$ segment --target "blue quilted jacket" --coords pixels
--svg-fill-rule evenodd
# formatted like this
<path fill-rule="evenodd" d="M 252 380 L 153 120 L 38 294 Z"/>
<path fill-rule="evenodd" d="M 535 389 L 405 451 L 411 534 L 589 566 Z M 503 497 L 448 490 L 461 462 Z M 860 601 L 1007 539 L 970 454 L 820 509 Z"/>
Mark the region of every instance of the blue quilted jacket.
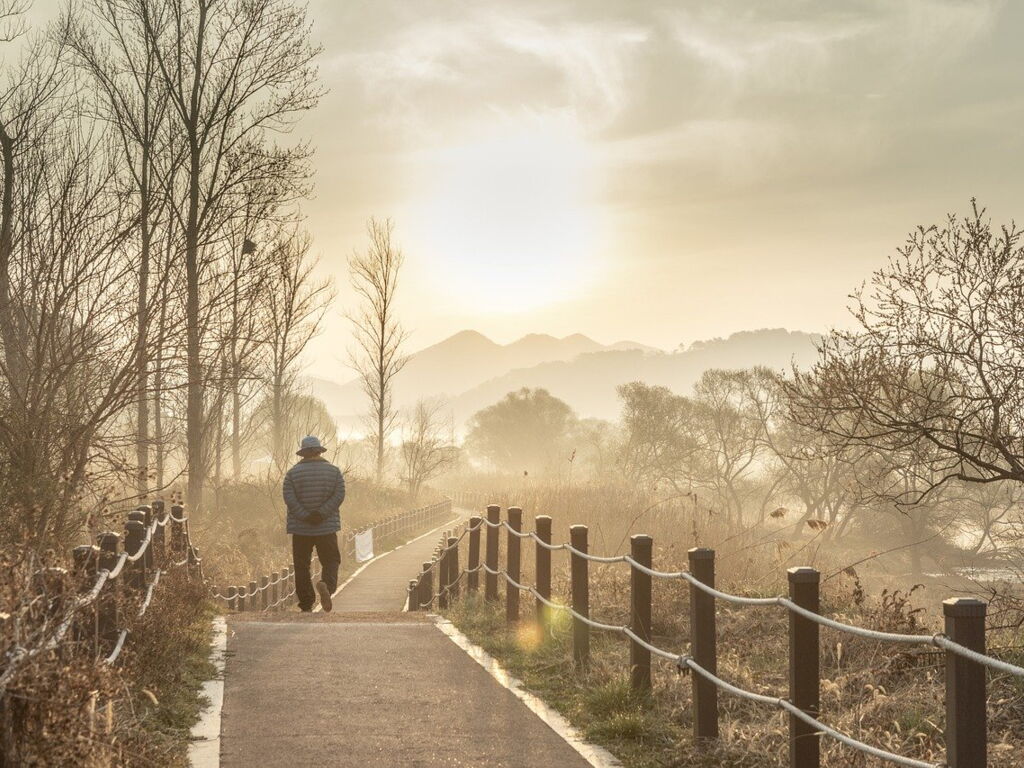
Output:
<path fill-rule="evenodd" d="M 287 509 L 287 534 L 315 536 L 338 532 L 340 528 L 340 507 L 345 497 L 345 483 L 342 471 L 322 457 L 309 457 L 301 460 L 288 471 L 283 481 L 283 496 Z M 310 515 L 320 514 L 323 519 L 318 522 L 310 521 Z"/>

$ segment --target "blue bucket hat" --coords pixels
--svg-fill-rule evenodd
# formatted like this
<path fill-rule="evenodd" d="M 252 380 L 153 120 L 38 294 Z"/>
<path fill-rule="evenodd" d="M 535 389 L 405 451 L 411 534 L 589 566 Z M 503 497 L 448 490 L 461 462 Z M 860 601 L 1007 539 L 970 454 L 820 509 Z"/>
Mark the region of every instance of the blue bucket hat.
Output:
<path fill-rule="evenodd" d="M 319 439 L 314 436 L 307 436 L 302 439 L 299 450 L 295 453 L 301 457 L 311 453 L 321 454 L 328 450 L 324 447 L 323 447 Z"/>

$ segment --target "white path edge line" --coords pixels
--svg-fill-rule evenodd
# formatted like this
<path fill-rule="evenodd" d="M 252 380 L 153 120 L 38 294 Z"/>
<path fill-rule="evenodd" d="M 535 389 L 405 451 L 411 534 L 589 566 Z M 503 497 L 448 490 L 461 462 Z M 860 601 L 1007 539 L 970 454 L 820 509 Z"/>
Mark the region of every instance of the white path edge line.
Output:
<path fill-rule="evenodd" d="M 429 616 L 436 627 L 469 656 L 481 666 L 503 687 L 507 689 L 526 705 L 528 709 L 548 726 L 594 768 L 623 768 L 623 764 L 609 752 L 603 748 L 584 741 L 582 734 L 559 713 L 538 697 L 523 688 L 522 682 L 508 673 L 499 662 L 461 633 L 451 622 L 431 613 Z"/>
<path fill-rule="evenodd" d="M 366 568 L 373 563 L 402 548 L 436 532 L 453 523 L 457 522 L 461 518 L 457 518 L 441 524 L 435 528 L 424 533 L 393 548 L 371 558 L 365 562 L 350 575 L 332 594 L 332 599 L 335 597 L 347 586 Z M 322 612 L 322 608 L 319 604 L 312 609 L 312 613 Z M 407 610 L 407 604 L 403 611 Z"/>
<path fill-rule="evenodd" d="M 215 616 L 212 622 L 213 628 L 210 658 L 216 671 L 215 677 L 203 683 L 200 693 L 209 700 L 209 704 L 200 715 L 200 719 L 192 728 L 190 734 L 192 740 L 189 745 L 188 752 L 189 764 L 194 768 L 220 768 L 220 744 L 221 722 L 224 693 L 224 672 L 227 638 L 226 620 L 224 616 Z"/>

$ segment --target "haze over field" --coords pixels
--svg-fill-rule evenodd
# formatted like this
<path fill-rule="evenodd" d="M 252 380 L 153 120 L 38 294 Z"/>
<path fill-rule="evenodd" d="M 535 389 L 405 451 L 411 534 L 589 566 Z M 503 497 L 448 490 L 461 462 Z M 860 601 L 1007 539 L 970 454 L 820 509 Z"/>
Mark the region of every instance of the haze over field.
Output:
<path fill-rule="evenodd" d="M 815 360 L 817 335 L 776 329 L 736 333 L 726 339 L 699 340 L 682 349 L 667 351 L 627 341 L 604 345 L 578 333 L 561 339 L 536 333 L 502 346 L 476 331 L 464 331 L 411 355 L 409 362 L 395 380 L 394 405 L 405 411 L 422 398 L 442 398 L 459 428 L 473 413 L 522 387 L 543 388 L 567 402 L 581 416 L 616 420 L 622 407 L 615 387 L 638 380 L 669 387 L 678 392 L 688 392 L 704 371 L 716 368 L 744 368 L 761 365 L 780 371 L 795 365 L 808 366 Z M 308 381 L 310 392 L 323 401 L 342 429 L 360 430 L 366 398 L 358 378 L 344 383 L 311 376 Z"/>

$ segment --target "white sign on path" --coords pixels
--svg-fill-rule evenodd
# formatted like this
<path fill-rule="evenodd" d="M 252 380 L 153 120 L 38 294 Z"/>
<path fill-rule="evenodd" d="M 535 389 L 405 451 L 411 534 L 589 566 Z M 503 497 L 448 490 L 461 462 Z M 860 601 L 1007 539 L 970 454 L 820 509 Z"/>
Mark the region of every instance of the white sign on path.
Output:
<path fill-rule="evenodd" d="M 374 555 L 373 548 L 373 531 L 372 528 L 355 535 L 355 557 L 357 561 L 361 563 L 373 559 Z"/>

